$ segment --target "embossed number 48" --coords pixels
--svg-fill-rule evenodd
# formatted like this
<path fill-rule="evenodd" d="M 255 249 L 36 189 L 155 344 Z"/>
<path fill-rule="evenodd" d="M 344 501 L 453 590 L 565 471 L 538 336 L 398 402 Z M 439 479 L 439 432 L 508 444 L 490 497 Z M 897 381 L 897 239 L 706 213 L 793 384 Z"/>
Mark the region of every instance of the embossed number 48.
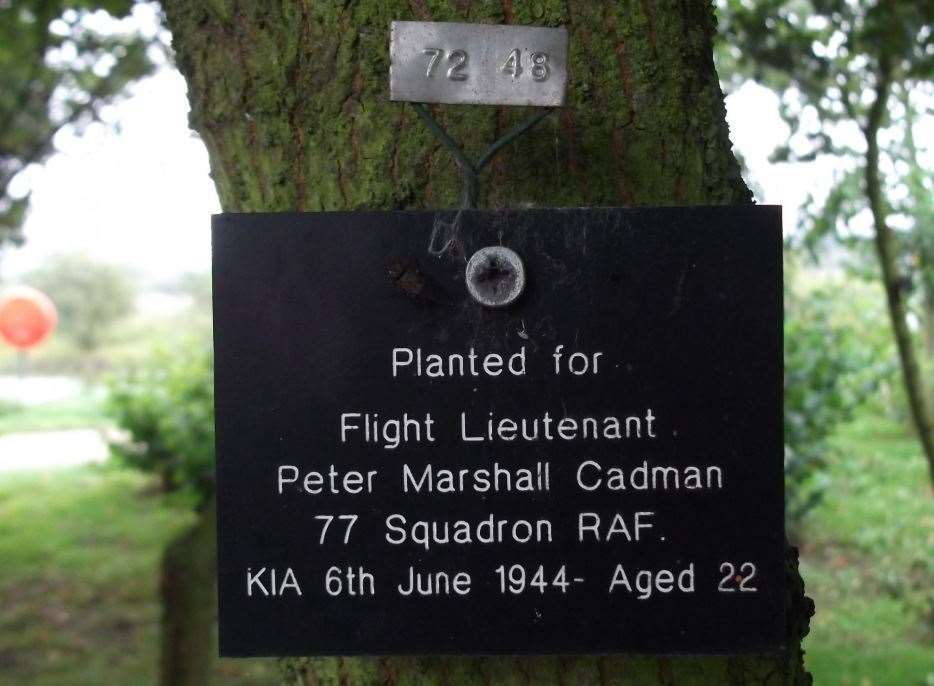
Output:
<path fill-rule="evenodd" d="M 550 75 L 550 70 L 547 53 L 539 52 L 531 52 L 530 59 L 532 64 L 531 71 L 531 75 L 534 81 L 541 82 L 546 81 Z M 513 81 L 517 81 L 524 71 L 522 64 L 522 52 L 517 48 L 511 51 L 506 58 L 501 67 L 501 71 L 511 76 Z"/>

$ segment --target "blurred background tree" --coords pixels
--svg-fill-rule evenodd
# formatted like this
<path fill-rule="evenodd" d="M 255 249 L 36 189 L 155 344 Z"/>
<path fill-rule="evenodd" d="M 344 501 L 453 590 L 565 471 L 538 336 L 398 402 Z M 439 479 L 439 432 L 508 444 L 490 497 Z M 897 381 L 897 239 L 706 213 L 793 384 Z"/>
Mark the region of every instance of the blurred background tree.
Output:
<path fill-rule="evenodd" d="M 178 280 L 172 290 L 191 299 L 193 310 L 210 314 L 212 306 L 212 293 L 211 274 L 207 272 L 200 273 L 188 272 L 179 276 Z"/>
<path fill-rule="evenodd" d="M 867 2 L 844 0 L 720 0 L 723 54 L 737 82 L 750 77 L 780 92 L 782 116 L 793 131 L 788 143 L 775 152 L 774 160 L 808 161 L 825 154 L 840 158 L 846 169 L 824 202 L 812 199 L 805 217 L 803 241 L 812 251 L 828 241 L 846 245 L 861 242 L 854 220 L 866 214 L 875 251 L 875 273 L 884 287 L 911 417 L 934 481 L 934 432 L 927 394 L 909 317 L 912 282 L 919 281 L 926 290 L 934 284 L 930 210 L 931 179 L 922 169 L 912 127 L 916 110 L 930 104 L 934 74 L 934 3 L 911 0 L 878 0 Z M 930 325 L 933 308 L 926 313 Z"/>
<path fill-rule="evenodd" d="M 790 538 L 801 543 L 805 516 L 821 503 L 831 486 L 829 463 L 837 453 L 829 439 L 892 380 L 891 341 L 885 334 L 886 324 L 883 312 L 878 311 L 845 281 L 809 276 L 800 258 L 791 252 L 785 259 L 785 321 L 784 326 L 785 382 L 784 422 L 785 438 L 786 518 Z M 878 331 L 883 335 L 866 335 Z"/>
<path fill-rule="evenodd" d="M 114 265 L 96 261 L 81 255 L 60 255 L 27 275 L 26 281 L 48 294 L 56 304 L 59 314 L 61 331 L 72 339 L 78 348 L 86 354 L 96 351 L 113 325 L 134 310 L 135 288 L 132 280 L 126 271 Z"/>
<path fill-rule="evenodd" d="M 20 232 L 29 200 L 28 184 L 16 179 L 29 165 L 43 162 L 54 149 L 54 136 L 65 126 L 81 127 L 98 118 L 102 107 L 120 94 L 128 83 L 148 73 L 153 65 L 147 56 L 148 42 L 139 35 L 95 30 L 87 18 L 124 17 L 131 11 L 135 0 L 7 0 L 0 3 L 0 242 L 21 240 Z"/>

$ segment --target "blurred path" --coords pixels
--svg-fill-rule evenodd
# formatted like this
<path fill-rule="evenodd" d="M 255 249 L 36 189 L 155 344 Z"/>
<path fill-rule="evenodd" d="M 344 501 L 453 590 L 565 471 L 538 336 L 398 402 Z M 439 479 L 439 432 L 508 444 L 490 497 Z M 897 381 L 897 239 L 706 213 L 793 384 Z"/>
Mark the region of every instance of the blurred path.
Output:
<path fill-rule="evenodd" d="M 96 429 L 77 429 L 71 430 L 12 433 L 0 436 L 0 472 L 29 471 L 76 466 L 84 464 L 105 462 L 109 456 L 108 447 L 100 431 Z"/>

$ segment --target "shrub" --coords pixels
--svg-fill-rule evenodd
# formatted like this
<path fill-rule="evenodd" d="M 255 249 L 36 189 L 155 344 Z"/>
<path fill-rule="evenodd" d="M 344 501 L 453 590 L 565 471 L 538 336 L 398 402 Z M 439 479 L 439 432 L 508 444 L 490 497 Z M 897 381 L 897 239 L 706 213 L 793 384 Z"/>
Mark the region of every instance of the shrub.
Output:
<path fill-rule="evenodd" d="M 155 352 L 150 361 L 111 382 L 108 409 L 120 427 L 128 433 L 130 439 L 113 444 L 112 448 L 117 456 L 133 467 L 159 474 L 168 490 L 179 490 L 192 494 L 201 502 L 207 499 L 214 491 L 214 440 L 213 355 L 210 344 L 191 342 Z"/>
<path fill-rule="evenodd" d="M 829 484 L 825 468 L 830 447 L 828 440 L 840 424 L 852 418 L 854 411 L 867 400 L 895 370 L 886 352 L 887 339 L 883 336 L 867 335 L 867 331 L 886 324 L 865 321 L 872 313 L 870 308 L 864 309 L 845 285 L 821 285 L 804 293 L 786 292 L 785 339 L 785 462 L 787 519 L 793 527 L 820 501 Z"/>

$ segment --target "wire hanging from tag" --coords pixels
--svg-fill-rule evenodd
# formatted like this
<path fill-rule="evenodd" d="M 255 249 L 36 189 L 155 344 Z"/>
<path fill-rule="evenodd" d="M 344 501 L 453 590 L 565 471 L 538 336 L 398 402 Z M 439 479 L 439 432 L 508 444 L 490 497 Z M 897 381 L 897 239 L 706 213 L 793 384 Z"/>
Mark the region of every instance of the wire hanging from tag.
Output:
<path fill-rule="evenodd" d="M 462 209 L 476 209 L 480 174 L 503 148 L 531 130 L 553 112 L 555 108 L 547 108 L 535 114 L 508 131 L 487 148 L 483 155 L 475 162 L 471 161 L 461 147 L 447 132 L 433 116 L 427 103 L 425 103 L 411 102 L 413 109 L 429 130 L 451 154 L 461 172 L 463 183 Z"/>

